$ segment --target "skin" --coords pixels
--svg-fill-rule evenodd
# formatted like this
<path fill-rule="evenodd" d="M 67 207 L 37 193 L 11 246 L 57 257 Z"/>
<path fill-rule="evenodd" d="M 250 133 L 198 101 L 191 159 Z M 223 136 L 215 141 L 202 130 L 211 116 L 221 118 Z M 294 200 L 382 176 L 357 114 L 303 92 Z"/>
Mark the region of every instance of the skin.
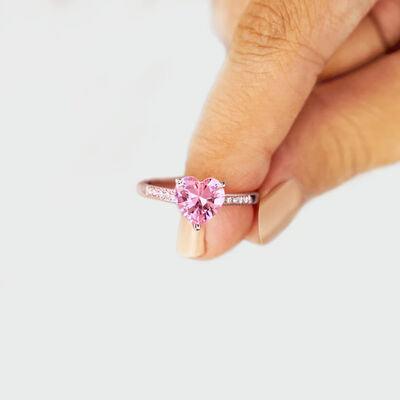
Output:
<path fill-rule="evenodd" d="M 258 190 L 262 199 L 282 183 L 294 178 L 301 188 L 303 203 L 358 174 L 400 160 L 400 53 L 394 47 L 400 38 L 400 0 L 369 1 L 365 0 L 214 0 L 217 29 L 228 49 L 226 62 L 205 106 L 203 114 L 190 146 L 186 169 L 186 174 L 204 178 L 210 176 L 223 177 L 227 184 L 227 192 L 237 192 Z M 220 214 L 207 224 L 205 232 L 206 249 L 201 258 L 207 259 L 221 255 L 245 238 L 260 243 L 258 212 L 250 207 L 231 207 L 221 209 Z"/>

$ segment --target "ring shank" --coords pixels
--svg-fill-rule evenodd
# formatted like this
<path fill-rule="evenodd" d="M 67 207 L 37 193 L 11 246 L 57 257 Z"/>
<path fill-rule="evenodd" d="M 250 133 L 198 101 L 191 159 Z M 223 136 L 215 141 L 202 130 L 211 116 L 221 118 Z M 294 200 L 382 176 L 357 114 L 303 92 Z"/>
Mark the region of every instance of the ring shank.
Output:
<path fill-rule="evenodd" d="M 142 181 L 138 183 L 137 188 L 138 193 L 143 197 L 161 201 L 171 203 L 177 203 L 175 192 L 175 179 L 168 178 L 170 179 L 158 179 Z M 256 192 L 250 192 L 248 193 L 225 194 L 224 205 L 253 205 L 259 203 L 259 194 Z"/>

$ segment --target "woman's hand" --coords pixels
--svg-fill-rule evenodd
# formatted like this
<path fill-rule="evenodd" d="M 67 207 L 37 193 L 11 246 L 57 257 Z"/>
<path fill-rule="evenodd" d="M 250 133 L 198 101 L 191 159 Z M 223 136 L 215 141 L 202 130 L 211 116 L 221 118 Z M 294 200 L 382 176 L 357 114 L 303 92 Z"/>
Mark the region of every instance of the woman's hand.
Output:
<path fill-rule="evenodd" d="M 226 207 L 198 233 L 194 232 L 189 224 L 182 220 L 178 241 L 178 248 L 182 254 L 191 257 L 210 258 L 221 254 L 246 237 L 260 243 L 266 243 L 284 228 L 307 200 L 343 182 L 356 174 L 400 159 L 400 52 L 381 56 L 400 39 L 400 0 L 355 0 L 351 1 L 325 0 L 245 0 L 229 17 L 217 19 L 224 22 L 221 30 L 229 47 L 227 60 L 207 103 L 189 152 L 186 173 L 201 178 L 215 176 L 227 182 L 227 192 L 259 190 L 261 198 L 258 213 L 250 207 Z M 219 0 L 215 3 L 220 14 L 231 2 Z M 327 77 L 334 79 L 324 82 Z"/>

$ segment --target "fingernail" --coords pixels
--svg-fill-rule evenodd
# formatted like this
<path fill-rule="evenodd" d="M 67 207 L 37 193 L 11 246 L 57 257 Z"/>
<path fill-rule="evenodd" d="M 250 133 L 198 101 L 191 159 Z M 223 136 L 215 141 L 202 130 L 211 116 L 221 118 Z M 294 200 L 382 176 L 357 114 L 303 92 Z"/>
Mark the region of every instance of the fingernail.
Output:
<path fill-rule="evenodd" d="M 297 181 L 292 179 L 281 184 L 276 187 L 264 197 L 260 201 L 258 217 L 259 239 L 261 243 L 267 243 L 272 239 L 282 230 L 286 227 L 302 205 L 304 198 L 301 188 Z"/>
<path fill-rule="evenodd" d="M 198 231 L 195 230 L 190 222 L 184 218 L 181 219 L 178 231 L 177 248 L 178 253 L 182 256 L 188 258 L 197 258 L 201 256 L 205 253 L 205 228 L 204 226 Z"/>

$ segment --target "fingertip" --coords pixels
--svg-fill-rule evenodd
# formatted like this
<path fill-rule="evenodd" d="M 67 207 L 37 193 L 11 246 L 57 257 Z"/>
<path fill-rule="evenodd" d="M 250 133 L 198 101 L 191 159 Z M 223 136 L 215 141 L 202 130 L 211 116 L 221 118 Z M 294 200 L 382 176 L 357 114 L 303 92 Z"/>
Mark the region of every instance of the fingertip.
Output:
<path fill-rule="evenodd" d="M 229 206 L 221 209 L 217 216 L 207 223 L 205 230 L 205 250 L 201 256 L 197 257 L 198 259 L 207 260 L 215 258 L 225 253 L 238 244 L 241 240 L 245 238 L 249 231 L 252 225 L 254 212 L 252 206 Z"/>
<path fill-rule="evenodd" d="M 305 197 L 301 186 L 295 179 L 291 179 L 281 183 L 266 194 L 261 198 L 257 215 L 246 239 L 257 244 L 266 244 L 270 242 L 282 232 L 289 224 L 303 205 Z"/>
<path fill-rule="evenodd" d="M 182 217 L 181 218 L 178 230 L 177 243 L 177 251 L 182 257 L 194 259 L 198 258 L 205 254 L 206 250 L 205 237 L 205 232 L 206 226 L 199 230 L 195 230 L 190 222 L 186 218 Z"/>

